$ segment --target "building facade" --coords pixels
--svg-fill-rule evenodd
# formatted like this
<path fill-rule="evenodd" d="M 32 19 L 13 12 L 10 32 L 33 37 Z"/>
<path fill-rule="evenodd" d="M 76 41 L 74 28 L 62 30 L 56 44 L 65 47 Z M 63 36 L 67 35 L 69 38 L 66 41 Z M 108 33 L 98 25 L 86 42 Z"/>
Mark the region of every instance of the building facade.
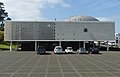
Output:
<path fill-rule="evenodd" d="M 4 40 L 7 41 L 12 41 L 24 43 L 24 46 L 26 42 L 27 46 L 26 44 L 27 47 L 30 43 L 31 44 L 33 48 L 33 50 L 37 50 L 36 49 L 38 45 L 43 45 L 45 46 L 47 50 L 53 50 L 56 45 L 61 45 L 63 48 L 64 49 L 68 46 L 72 46 L 74 50 L 76 50 L 80 47 L 85 47 L 85 41 L 89 42 L 90 41 L 106 41 L 115 40 L 115 22 L 111 21 L 101 21 L 95 20 L 94 22 L 94 18 L 86 17 L 78 17 L 77 20 L 81 20 L 82 21 L 77 21 L 73 18 L 72 20 L 72 18 L 68 20 L 68 19 L 64 21 L 6 21 L 5 26 L 5 35 Z M 22 47 L 24 48 L 26 46 Z M 84 21 L 87 20 L 89 21 Z M 29 42 L 33 42 L 31 43 Z"/>
<path fill-rule="evenodd" d="M 117 44 L 119 48 L 120 46 L 120 33 L 115 33 L 115 40 L 116 46 Z"/>

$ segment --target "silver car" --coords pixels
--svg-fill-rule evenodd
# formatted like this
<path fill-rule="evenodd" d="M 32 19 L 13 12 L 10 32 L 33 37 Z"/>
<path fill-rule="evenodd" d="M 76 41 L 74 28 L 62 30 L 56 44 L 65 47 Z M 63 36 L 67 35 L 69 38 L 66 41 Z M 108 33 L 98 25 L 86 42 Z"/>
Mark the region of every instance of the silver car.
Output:
<path fill-rule="evenodd" d="M 56 46 L 54 49 L 54 53 L 65 53 L 62 51 L 62 47 L 60 46 Z"/>
<path fill-rule="evenodd" d="M 67 49 L 65 49 L 65 53 L 74 53 L 73 49 L 71 48 L 73 47 L 67 47 Z"/>

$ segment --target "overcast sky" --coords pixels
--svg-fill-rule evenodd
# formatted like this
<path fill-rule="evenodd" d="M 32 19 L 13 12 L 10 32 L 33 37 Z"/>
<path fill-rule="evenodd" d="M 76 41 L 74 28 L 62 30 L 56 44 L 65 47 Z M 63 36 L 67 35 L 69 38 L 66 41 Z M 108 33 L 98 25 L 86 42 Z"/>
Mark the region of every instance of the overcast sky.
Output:
<path fill-rule="evenodd" d="M 56 18 L 58 20 L 63 20 L 68 17 L 73 16 L 79 15 L 82 16 L 91 16 L 95 17 L 100 20 L 104 21 L 115 21 L 116 25 L 116 32 L 120 32 L 120 0 L 0 0 L 0 1 L 4 3 L 6 11 L 9 13 L 9 17 L 11 17 L 13 21 L 14 20 L 54 20 Z"/>

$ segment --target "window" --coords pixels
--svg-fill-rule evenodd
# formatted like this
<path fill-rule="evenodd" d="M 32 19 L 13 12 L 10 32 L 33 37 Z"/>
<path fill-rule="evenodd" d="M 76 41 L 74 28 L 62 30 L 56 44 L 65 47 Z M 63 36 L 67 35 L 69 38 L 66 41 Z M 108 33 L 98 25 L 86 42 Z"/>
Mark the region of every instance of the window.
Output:
<path fill-rule="evenodd" d="M 118 43 L 118 40 L 116 40 L 116 43 Z"/>
<path fill-rule="evenodd" d="M 86 28 L 84 28 L 84 32 L 88 32 L 88 29 Z"/>
<path fill-rule="evenodd" d="M 118 39 L 118 37 L 115 38 Z"/>

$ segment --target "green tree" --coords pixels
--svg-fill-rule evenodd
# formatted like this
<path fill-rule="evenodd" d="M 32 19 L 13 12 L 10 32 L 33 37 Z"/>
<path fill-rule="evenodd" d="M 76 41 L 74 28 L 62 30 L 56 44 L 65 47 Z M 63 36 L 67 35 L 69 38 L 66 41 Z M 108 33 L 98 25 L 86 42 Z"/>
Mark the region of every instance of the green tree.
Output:
<path fill-rule="evenodd" d="M 10 20 L 12 19 L 8 17 L 8 14 L 5 10 L 4 3 L 0 2 L 0 30 L 3 31 L 4 29 L 4 21 L 6 20 Z"/>
<path fill-rule="evenodd" d="M 0 2 L 0 41 L 1 43 L 4 39 L 4 24 L 5 20 L 10 20 L 12 19 L 8 17 L 8 13 L 5 11 L 4 3 Z"/>

